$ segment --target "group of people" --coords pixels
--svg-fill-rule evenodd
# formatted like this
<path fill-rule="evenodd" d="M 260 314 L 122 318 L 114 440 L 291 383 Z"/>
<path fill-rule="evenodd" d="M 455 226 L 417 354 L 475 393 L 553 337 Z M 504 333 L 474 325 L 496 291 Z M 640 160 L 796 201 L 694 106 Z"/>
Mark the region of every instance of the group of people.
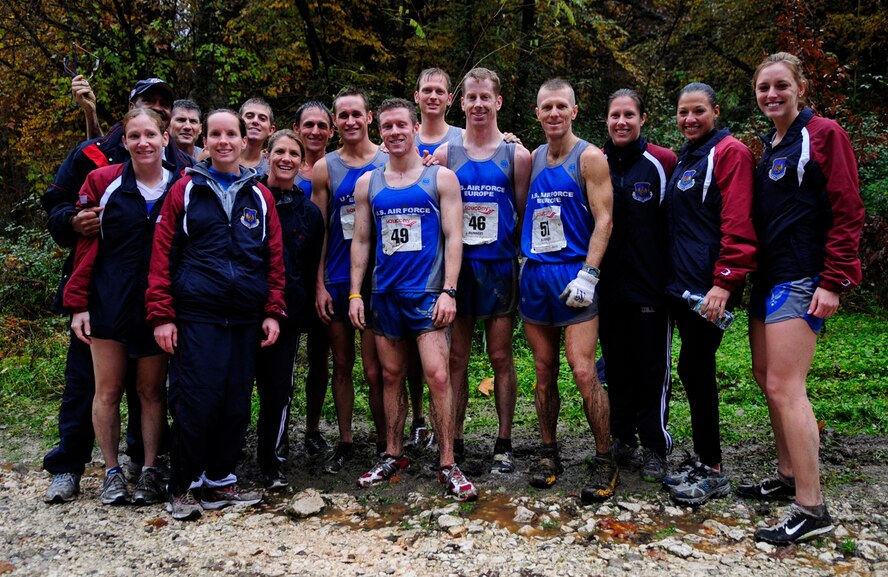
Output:
<path fill-rule="evenodd" d="M 413 417 L 406 443 L 437 447 L 439 482 L 457 500 L 477 499 L 478 489 L 458 467 L 465 454 L 463 429 L 468 400 L 468 364 L 476 321 L 483 321 L 499 425 L 488 468 L 492 475 L 516 472 L 511 439 L 517 392 L 512 340 L 517 314 L 522 320 L 536 370 L 535 402 L 542 443 L 527 476 L 532 487 L 550 488 L 562 472 L 556 431 L 561 403 L 558 382 L 561 342 L 594 439 L 590 478 L 580 491 L 583 503 L 608 500 L 619 483 L 620 467 L 637 462 L 644 480 L 662 484 L 678 504 L 699 505 L 731 491 L 722 469 L 715 356 L 724 331 L 716 323 L 738 304 L 748 275 L 752 277 L 749 332 L 754 376 L 767 398 L 777 449 L 776 475 L 734 489 L 743 498 L 795 497 L 787 517 L 755 533 L 758 539 L 782 545 L 832 530 L 819 482 L 818 431 L 804 385 L 819 331 L 838 306 L 840 294 L 861 282 L 857 251 L 863 218 L 855 161 L 846 132 L 805 107 L 808 85 L 797 57 L 779 52 L 760 63 L 752 80 L 756 101 L 773 126 L 757 168 L 751 150 L 716 124 L 721 109 L 714 88 L 696 81 L 680 90 L 675 120 L 686 141 L 678 155 L 643 138 L 644 101 L 633 89 L 617 89 L 606 102 L 607 142 L 599 149 L 572 131 L 579 109 L 571 83 L 553 78 L 539 87 L 535 111 L 547 141 L 532 153 L 497 124 L 502 97 L 496 72 L 475 67 L 462 79 L 459 97 L 466 128 L 450 126 L 444 118 L 454 98 L 448 74 L 434 67 L 420 72 L 413 102 L 388 98 L 375 111 L 382 146 L 368 137 L 374 115 L 365 92 L 351 87 L 337 94 L 331 107 L 313 101 L 300 106 L 292 130 L 276 130 L 270 104 L 250 98 L 239 110 L 215 109 L 204 117 L 192 101 L 174 101 L 170 87 L 158 78 L 139 81 L 130 95 L 130 112 L 106 134 L 72 150 L 43 199 L 54 239 L 72 249 L 59 303 L 73 315 L 58 445 L 43 462 L 54 476 L 44 498 L 48 503 L 74 499 L 96 435 L 107 467 L 101 497 L 103 504 L 167 502 L 174 519 L 195 518 L 204 509 L 260 502 L 262 493 L 240 488 L 235 471 L 247 431 L 254 378 L 260 398 L 257 459 L 267 490 L 284 489 L 294 362 L 301 333 L 308 334 L 305 446 L 309 454 L 328 454 L 323 470 L 336 475 L 353 456 L 352 425 L 356 331 L 377 440 L 377 462 L 356 481 L 363 488 L 382 482 L 411 465 L 404 444 L 409 392 Z M 677 370 L 690 404 L 694 455 L 674 469 L 667 467 L 672 328 L 682 337 Z M 332 390 L 340 437 L 334 451 L 318 430 L 327 385 L 328 354 L 332 354 Z M 131 409 L 127 448 L 137 467 L 132 495 L 117 454 L 121 428 L 119 407 L 124 389 Z M 169 444 L 171 469 L 166 487 L 155 461 Z M 607 390 L 599 380 L 595 359 L 598 337 L 606 364 Z M 75 77 L 74 94 L 88 104 L 89 93 Z M 167 376 L 171 429 L 166 428 L 164 380 Z M 423 383 L 429 390 L 429 429 L 423 411 Z M 340 148 L 326 152 L 335 130 Z"/>

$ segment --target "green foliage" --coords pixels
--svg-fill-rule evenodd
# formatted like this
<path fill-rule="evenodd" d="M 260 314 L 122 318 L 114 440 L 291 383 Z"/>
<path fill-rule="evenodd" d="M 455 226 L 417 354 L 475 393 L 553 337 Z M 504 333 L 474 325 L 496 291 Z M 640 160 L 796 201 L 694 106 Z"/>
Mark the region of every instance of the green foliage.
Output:
<path fill-rule="evenodd" d="M 50 309 L 58 284 L 64 252 L 55 245 L 47 232 L 16 225 L 8 225 L 0 233 L 0 313 L 31 319 L 38 318 L 45 315 Z"/>

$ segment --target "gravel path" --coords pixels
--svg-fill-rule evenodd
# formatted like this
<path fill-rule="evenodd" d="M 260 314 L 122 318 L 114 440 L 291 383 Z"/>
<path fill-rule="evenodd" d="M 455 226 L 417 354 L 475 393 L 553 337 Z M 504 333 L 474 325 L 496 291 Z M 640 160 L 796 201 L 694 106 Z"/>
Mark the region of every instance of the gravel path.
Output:
<path fill-rule="evenodd" d="M 828 484 L 828 502 L 837 527 L 834 534 L 811 544 L 779 548 L 752 541 L 752 529 L 779 514 L 787 504 L 748 503 L 731 496 L 696 509 L 675 507 L 661 490 L 638 480 L 635 473 L 625 471 L 617 499 L 603 505 L 584 507 L 576 496 L 584 476 L 580 446 L 566 445 L 567 471 L 551 493 L 529 490 L 521 473 L 505 478 L 483 474 L 483 455 L 467 463 L 483 493 L 476 504 L 459 504 L 440 497 L 432 474 L 419 459 L 402 477 L 367 492 L 354 488 L 352 475 L 367 465 L 355 462 L 343 477 L 325 478 L 319 475 L 320 462 L 297 454 L 288 473 L 293 487 L 318 489 L 272 496 L 258 507 L 206 512 L 197 522 L 175 523 L 161 507 L 104 507 L 99 504 L 100 463 L 94 462 L 82 480 L 83 494 L 70 504 L 49 506 L 40 500 L 50 478 L 38 468 L 38 456 L 18 462 L 0 461 L 0 575 L 105 575 L 366 576 L 567 576 L 690 575 L 770 576 L 875 575 L 888 577 L 888 488 L 885 438 L 861 437 L 829 442 L 824 448 L 824 475 L 834 480 Z M 758 469 L 765 447 L 747 446 L 729 451 L 727 461 Z M 531 459 L 532 439 L 515 446 L 525 463 Z M 242 476 L 249 477 L 252 470 L 246 464 Z"/>

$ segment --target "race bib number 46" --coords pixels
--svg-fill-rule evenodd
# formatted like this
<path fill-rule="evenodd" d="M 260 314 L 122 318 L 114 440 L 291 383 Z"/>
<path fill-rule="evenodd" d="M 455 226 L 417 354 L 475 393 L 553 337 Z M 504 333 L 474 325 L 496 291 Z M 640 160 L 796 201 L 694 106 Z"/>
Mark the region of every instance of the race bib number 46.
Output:
<path fill-rule="evenodd" d="M 464 212 L 463 243 L 467 245 L 481 245 L 493 243 L 497 240 L 498 224 L 498 205 L 494 203 L 465 203 L 463 208 Z"/>
<path fill-rule="evenodd" d="M 421 219 L 417 216 L 387 216 L 382 218 L 382 250 L 385 255 L 391 255 L 399 251 L 422 251 L 422 245 Z"/>
<path fill-rule="evenodd" d="M 549 206 L 534 210 L 532 222 L 533 225 L 532 238 L 532 244 L 531 249 L 533 253 L 544 253 L 557 251 L 565 248 L 567 244 L 562 223 L 560 206 Z"/>
<path fill-rule="evenodd" d="M 355 219 L 355 212 L 356 208 L 354 204 L 341 206 L 340 213 L 340 221 L 344 240 L 350 240 L 354 237 Z"/>

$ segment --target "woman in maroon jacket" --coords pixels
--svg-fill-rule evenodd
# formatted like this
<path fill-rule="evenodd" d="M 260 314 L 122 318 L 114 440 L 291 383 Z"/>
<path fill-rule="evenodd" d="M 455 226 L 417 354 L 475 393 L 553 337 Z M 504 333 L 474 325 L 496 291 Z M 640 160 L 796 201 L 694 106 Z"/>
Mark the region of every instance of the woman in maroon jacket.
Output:
<path fill-rule="evenodd" d="M 165 497 L 161 478 L 155 467 L 164 408 L 162 391 L 167 359 L 155 342 L 145 320 L 144 293 L 147 283 L 147 268 L 154 223 L 167 190 L 177 175 L 162 167 L 163 150 L 168 140 L 161 117 L 151 109 L 135 108 L 123 118 L 124 143 L 131 158 L 125 163 L 100 168 L 90 172 L 80 192 L 78 208 L 99 207 L 100 234 L 96 236 L 79 236 L 73 271 L 64 291 L 64 305 L 73 312 L 72 329 L 76 337 L 90 345 L 96 380 L 92 411 L 94 430 L 105 461 L 106 471 L 101 497 L 103 504 L 121 504 L 131 500 L 126 480 L 118 462 L 118 446 L 120 438 L 120 405 L 129 358 L 137 358 L 136 386 L 141 404 L 141 418 L 145 457 L 144 466 L 133 497 L 135 504 L 154 503 Z"/>
<path fill-rule="evenodd" d="M 796 496 L 787 514 L 778 524 L 755 531 L 757 539 L 781 545 L 827 533 L 834 527 L 823 500 L 819 477 L 819 432 L 806 390 L 806 377 L 814 355 L 817 336 L 823 324 L 838 308 L 840 294 L 860 284 L 862 267 L 857 256 L 865 212 L 859 193 L 857 167 L 848 135 L 834 121 L 817 116 L 803 105 L 808 87 L 799 58 L 783 52 L 768 56 L 758 67 L 752 81 L 758 106 L 774 125 L 758 167 L 754 219 L 762 246 L 752 297 L 749 332 L 755 378 L 767 398 L 776 443 L 778 464 L 775 477 L 736 488 L 739 496 L 758 499 Z"/>
<path fill-rule="evenodd" d="M 690 408 L 695 458 L 664 479 L 673 500 L 686 505 L 700 505 L 713 497 L 724 496 L 730 491 L 728 479 L 722 474 L 715 356 L 724 332 L 713 324 L 739 301 L 746 275 L 754 269 L 756 238 L 751 219 L 753 191 L 754 159 L 748 148 L 724 130 L 715 127 L 720 111 L 715 92 L 708 84 L 691 83 L 681 91 L 677 107 L 677 126 L 688 141 L 682 150 L 666 191 L 669 236 L 670 272 L 667 277 L 666 293 L 670 303 L 670 315 L 678 329 L 682 341 L 678 364 L 678 374 L 686 391 Z M 703 317 L 691 310 L 682 296 L 685 291 L 703 296 Z"/>

